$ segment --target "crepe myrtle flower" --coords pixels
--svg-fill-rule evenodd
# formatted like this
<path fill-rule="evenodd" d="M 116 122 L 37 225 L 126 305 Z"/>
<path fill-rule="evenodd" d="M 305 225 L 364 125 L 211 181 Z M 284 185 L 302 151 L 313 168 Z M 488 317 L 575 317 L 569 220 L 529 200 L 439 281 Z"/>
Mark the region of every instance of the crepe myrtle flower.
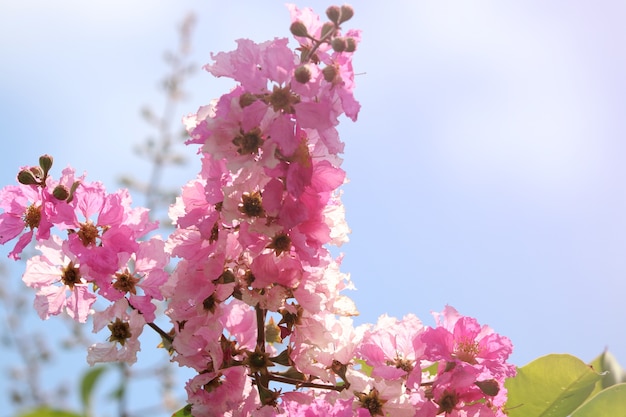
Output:
<path fill-rule="evenodd" d="M 424 355 L 427 360 L 440 361 L 443 372 L 452 366 L 470 366 L 474 367 L 486 376 L 498 379 L 515 376 L 515 366 L 505 363 L 512 351 L 512 344 L 509 338 L 496 333 L 488 326 L 479 324 L 476 319 L 463 316 L 450 306 L 446 306 L 443 312 L 434 314 L 438 327 L 426 329 L 415 342 L 426 345 Z"/>
<path fill-rule="evenodd" d="M 43 253 L 28 260 L 23 278 L 26 285 L 37 290 L 34 306 L 38 314 L 42 319 L 46 319 L 53 315 L 59 315 L 64 309 L 70 317 L 82 323 L 86 322 L 92 306 L 96 299 L 96 295 L 89 289 L 89 282 L 91 281 L 89 269 L 80 263 L 76 256 L 68 249 L 67 241 L 63 241 L 57 236 L 53 236 L 48 240 L 43 242 L 35 248 Z"/>
<path fill-rule="evenodd" d="M 107 341 L 94 344 L 88 348 L 87 362 L 92 366 L 96 363 L 101 362 L 125 362 L 129 364 L 135 363 L 137 359 L 136 355 L 140 348 L 140 343 L 138 338 L 141 333 L 146 322 L 143 316 L 136 310 L 131 308 L 128 302 L 125 298 L 121 298 L 103 311 L 94 313 L 93 324 L 93 330 L 95 334 L 106 326 L 110 333 Z"/>
<path fill-rule="evenodd" d="M 0 207 L 3 211 L 0 215 L 0 244 L 4 244 L 16 238 L 18 239 L 13 250 L 8 254 L 11 259 L 18 260 L 23 249 L 33 240 L 42 241 L 49 238 L 51 229 L 54 224 L 51 218 L 60 206 L 69 207 L 74 192 L 83 179 L 84 175 L 76 179 L 74 170 L 70 167 L 63 169 L 61 177 L 57 182 L 47 175 L 52 164 L 51 157 L 45 155 L 40 158 L 41 167 L 23 167 L 18 175 L 19 185 L 9 185 L 0 190 Z"/>

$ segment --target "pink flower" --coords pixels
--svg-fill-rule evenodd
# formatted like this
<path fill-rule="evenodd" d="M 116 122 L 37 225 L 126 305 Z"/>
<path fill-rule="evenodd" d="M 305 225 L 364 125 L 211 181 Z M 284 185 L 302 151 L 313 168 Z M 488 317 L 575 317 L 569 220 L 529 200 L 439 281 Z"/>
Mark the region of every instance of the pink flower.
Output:
<path fill-rule="evenodd" d="M 100 294 L 111 301 L 116 301 L 123 297 L 127 297 L 130 305 L 142 314 L 147 322 L 154 322 L 156 306 L 152 303 L 152 299 L 163 300 L 161 288 L 168 279 L 168 273 L 164 270 L 170 260 L 164 249 L 165 243 L 158 237 L 154 237 L 149 240 L 139 242 L 137 252 L 132 254 L 124 252 L 119 254 L 119 268 L 107 282 L 103 279 L 98 280 Z"/>
<path fill-rule="evenodd" d="M 107 326 L 111 334 L 108 338 L 106 342 L 97 343 L 89 347 L 88 352 L 87 361 L 92 367 L 95 363 L 102 362 L 111 362 L 115 361 L 126 362 L 130 364 L 135 363 L 137 359 L 136 355 L 140 348 L 140 344 L 138 337 L 142 333 L 145 322 L 144 318 L 137 310 L 131 309 L 126 299 L 122 298 L 114 303 L 105 310 L 94 314 L 94 325 L 93 332 L 98 332 Z"/>
<path fill-rule="evenodd" d="M 257 44 L 247 39 L 237 39 L 237 50 L 230 52 L 221 52 L 211 56 L 215 63 L 204 67 L 208 71 L 216 77 L 226 76 L 239 82 L 248 92 L 257 93 L 268 91 L 268 82 L 272 81 L 282 85 L 288 81 L 294 68 L 295 56 L 292 50 L 287 47 L 288 40 L 284 38 Z"/>
<path fill-rule="evenodd" d="M 51 315 L 58 315 L 64 308 L 70 317 L 82 323 L 86 322 L 91 307 L 97 298 L 89 289 L 88 282 L 91 281 L 89 268 L 81 265 L 77 257 L 68 250 L 67 242 L 61 243 L 60 238 L 53 236 L 48 240 L 43 242 L 36 248 L 43 253 L 28 260 L 23 278 L 24 282 L 30 287 L 37 289 L 35 301 L 35 307 L 41 319 L 46 319 Z"/>
<path fill-rule="evenodd" d="M 192 412 L 194 416 L 211 417 L 221 417 L 229 414 L 245 416 L 251 415 L 252 411 L 258 408 L 260 404 L 259 395 L 247 375 L 247 369 L 242 366 L 235 366 L 215 372 L 208 372 L 199 374 L 190 380 L 186 386 L 189 402 L 192 406 Z"/>
<path fill-rule="evenodd" d="M 420 335 L 424 328 L 420 320 L 415 315 L 407 315 L 401 321 L 384 315 L 379 318 L 377 325 L 371 330 L 367 331 L 359 348 L 360 355 L 372 368 L 372 376 L 392 380 L 402 378 L 407 378 L 407 386 L 412 387 L 420 386 L 421 378 L 421 361 L 423 353 L 423 347 L 414 345 L 413 340 Z"/>
<path fill-rule="evenodd" d="M 131 201 L 127 190 L 120 190 L 114 194 L 107 194 L 102 184 L 98 182 L 90 183 L 82 182 L 75 192 L 74 201 L 76 205 L 57 205 L 52 221 L 60 228 L 68 230 L 69 234 L 68 239 L 72 251 L 78 256 L 82 263 L 87 264 L 96 271 L 105 275 L 115 273 L 119 252 L 134 253 L 137 249 L 137 240 L 158 226 L 149 220 L 147 210 L 141 208 L 135 209 L 131 208 Z"/>
<path fill-rule="evenodd" d="M 306 392 L 290 392 L 283 395 L 281 407 L 284 412 L 276 416 L 283 417 L 311 417 L 315 416 L 336 417 L 350 417 L 354 416 L 353 405 L 354 401 L 351 399 L 340 399 L 336 392 L 317 392 L 310 391 Z"/>
<path fill-rule="evenodd" d="M 480 326 L 474 318 L 461 316 L 453 307 L 447 306 L 441 314 L 434 314 L 437 322 L 437 327 L 427 329 L 421 336 L 420 341 L 426 345 L 425 356 L 427 360 L 452 362 L 458 365 L 467 365 L 476 367 L 480 372 L 492 378 L 501 379 L 515 375 L 515 366 L 505 363 L 512 351 L 512 344 L 509 339 L 496 333 L 488 325 Z"/>
<path fill-rule="evenodd" d="M 9 257 L 18 260 L 23 250 L 34 237 L 38 240 L 44 240 L 49 238 L 52 225 L 49 219 L 45 208 L 48 204 L 42 197 L 43 189 L 32 185 L 20 185 L 18 186 L 7 186 L 0 190 L 0 206 L 4 211 L 0 216 L 0 244 L 4 244 L 19 236 L 14 249 L 9 253 Z"/>

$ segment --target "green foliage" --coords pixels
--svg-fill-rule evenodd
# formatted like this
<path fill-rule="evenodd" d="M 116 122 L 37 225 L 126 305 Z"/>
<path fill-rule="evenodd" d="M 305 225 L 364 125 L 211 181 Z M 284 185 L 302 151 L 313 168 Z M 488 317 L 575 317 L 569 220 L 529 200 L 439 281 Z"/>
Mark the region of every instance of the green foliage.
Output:
<path fill-rule="evenodd" d="M 621 383 L 626 382 L 626 372 L 620 365 L 612 354 L 607 350 L 606 350 L 593 360 L 589 365 L 595 370 L 603 375 L 601 380 L 597 383 L 593 395 L 611 386 Z"/>
<path fill-rule="evenodd" d="M 572 414 L 571 417 L 591 417 L 614 416 L 626 416 L 626 383 L 621 383 L 607 388 L 598 393 L 585 403 Z"/>
<path fill-rule="evenodd" d="M 80 387 L 80 397 L 83 407 L 83 411 L 87 416 L 91 415 L 90 409 L 92 396 L 93 391 L 97 382 L 106 370 L 108 368 L 102 366 L 92 368 L 85 372 L 81 380 Z"/>
<path fill-rule="evenodd" d="M 517 376 L 506 381 L 505 385 L 508 391 L 508 399 L 506 405 L 507 412 L 510 417 L 567 417 L 587 399 L 602 376 L 576 357 L 565 354 L 552 354 L 541 357 L 518 369 Z"/>
<path fill-rule="evenodd" d="M 191 404 L 190 406 L 189 404 L 184 407 L 173 414 L 172 417 L 192 417 L 191 410 Z"/>
<path fill-rule="evenodd" d="M 42 407 L 29 411 L 23 414 L 19 414 L 18 417 L 86 417 L 83 415 L 65 411 L 51 409 L 47 407 Z"/>
<path fill-rule="evenodd" d="M 369 377 L 371 377 L 373 369 L 373 367 L 368 365 L 365 360 L 360 359 L 356 359 L 355 362 L 360 365 L 360 368 L 363 373 Z"/>

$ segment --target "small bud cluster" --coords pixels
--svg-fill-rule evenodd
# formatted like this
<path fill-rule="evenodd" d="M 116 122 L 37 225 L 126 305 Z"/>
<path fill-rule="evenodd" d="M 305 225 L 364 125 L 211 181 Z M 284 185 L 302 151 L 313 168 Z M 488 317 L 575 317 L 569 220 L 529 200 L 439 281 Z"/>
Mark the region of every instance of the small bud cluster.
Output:
<path fill-rule="evenodd" d="M 339 83 L 341 79 L 334 63 L 324 60 L 323 51 L 328 49 L 328 45 L 336 53 L 352 53 L 356 51 L 358 39 L 350 32 L 345 36 L 341 35 L 341 24 L 351 19 L 355 13 L 350 5 L 344 5 L 342 6 L 331 6 L 325 11 L 329 21 L 322 24 L 320 29 L 316 27 L 314 31 L 300 20 L 293 21 L 290 27 L 290 31 L 301 43 L 301 65 L 296 68 L 294 76 L 295 80 L 303 84 L 309 83 L 313 74 L 308 66 L 310 62 L 317 64 L 321 61 L 328 65 L 323 69 L 324 76 L 324 80 L 331 83 Z"/>

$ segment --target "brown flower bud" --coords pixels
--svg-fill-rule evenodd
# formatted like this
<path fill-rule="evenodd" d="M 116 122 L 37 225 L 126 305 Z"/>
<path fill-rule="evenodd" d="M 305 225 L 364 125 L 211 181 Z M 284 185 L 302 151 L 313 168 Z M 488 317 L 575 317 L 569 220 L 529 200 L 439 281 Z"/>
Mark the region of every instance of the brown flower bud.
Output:
<path fill-rule="evenodd" d="M 20 184 L 27 185 L 36 185 L 40 184 L 40 183 L 37 178 L 30 169 L 24 169 L 19 172 L 17 176 L 17 179 Z"/>
<path fill-rule="evenodd" d="M 337 75 L 337 70 L 335 66 L 330 65 L 325 67 L 322 71 L 324 78 L 327 82 L 333 82 L 335 79 Z"/>
<path fill-rule="evenodd" d="M 331 45 L 334 51 L 337 52 L 341 52 L 345 51 L 347 47 L 347 43 L 345 38 L 337 37 L 331 41 Z"/>
<path fill-rule="evenodd" d="M 339 23 L 342 23 L 347 21 L 352 18 L 354 14 L 354 10 L 351 6 L 347 5 L 343 5 L 342 7 L 341 5 L 341 18 Z"/>
<path fill-rule="evenodd" d="M 251 93 L 246 92 L 241 95 L 239 99 L 239 104 L 241 108 L 245 108 L 253 103 L 258 99 Z"/>
<path fill-rule="evenodd" d="M 52 156 L 46 154 L 39 157 L 39 166 L 43 169 L 44 175 L 48 173 L 51 168 L 53 164 L 53 160 Z"/>
<path fill-rule="evenodd" d="M 335 30 L 335 26 L 332 22 L 327 22 L 323 24 L 321 31 L 321 36 L 322 38 L 326 38 L 328 36 L 332 36 L 332 32 L 333 34 Z"/>
<path fill-rule="evenodd" d="M 310 70 L 309 69 L 306 65 L 302 65 L 295 69 L 294 74 L 294 78 L 300 83 L 304 84 L 310 81 L 312 75 Z"/>
<path fill-rule="evenodd" d="M 40 179 L 44 177 L 44 173 L 42 169 L 38 166 L 31 166 L 30 168 L 29 166 L 29 171 L 36 177 L 34 178 Z"/>
<path fill-rule="evenodd" d="M 476 380 L 475 385 L 477 385 L 483 393 L 489 396 L 496 396 L 500 390 L 499 385 L 497 381 L 493 379 L 489 379 L 491 380 L 477 381 Z"/>
<path fill-rule="evenodd" d="M 349 38 L 345 38 L 346 44 L 345 52 L 354 52 L 356 49 L 356 43 L 354 39 L 355 38 L 347 37 Z"/>
<path fill-rule="evenodd" d="M 331 6 L 327 8 L 326 13 L 326 14 L 330 21 L 336 24 L 339 24 L 339 20 L 341 16 L 341 8 L 338 6 Z"/>
<path fill-rule="evenodd" d="M 53 193 L 52 191 L 53 196 L 59 200 L 65 200 L 69 197 L 70 193 L 68 189 L 64 186 L 60 184 L 54 188 Z"/>
<path fill-rule="evenodd" d="M 290 32 L 295 36 L 304 37 L 308 36 L 308 31 L 305 25 L 300 21 L 295 21 L 291 24 L 290 28 Z"/>

